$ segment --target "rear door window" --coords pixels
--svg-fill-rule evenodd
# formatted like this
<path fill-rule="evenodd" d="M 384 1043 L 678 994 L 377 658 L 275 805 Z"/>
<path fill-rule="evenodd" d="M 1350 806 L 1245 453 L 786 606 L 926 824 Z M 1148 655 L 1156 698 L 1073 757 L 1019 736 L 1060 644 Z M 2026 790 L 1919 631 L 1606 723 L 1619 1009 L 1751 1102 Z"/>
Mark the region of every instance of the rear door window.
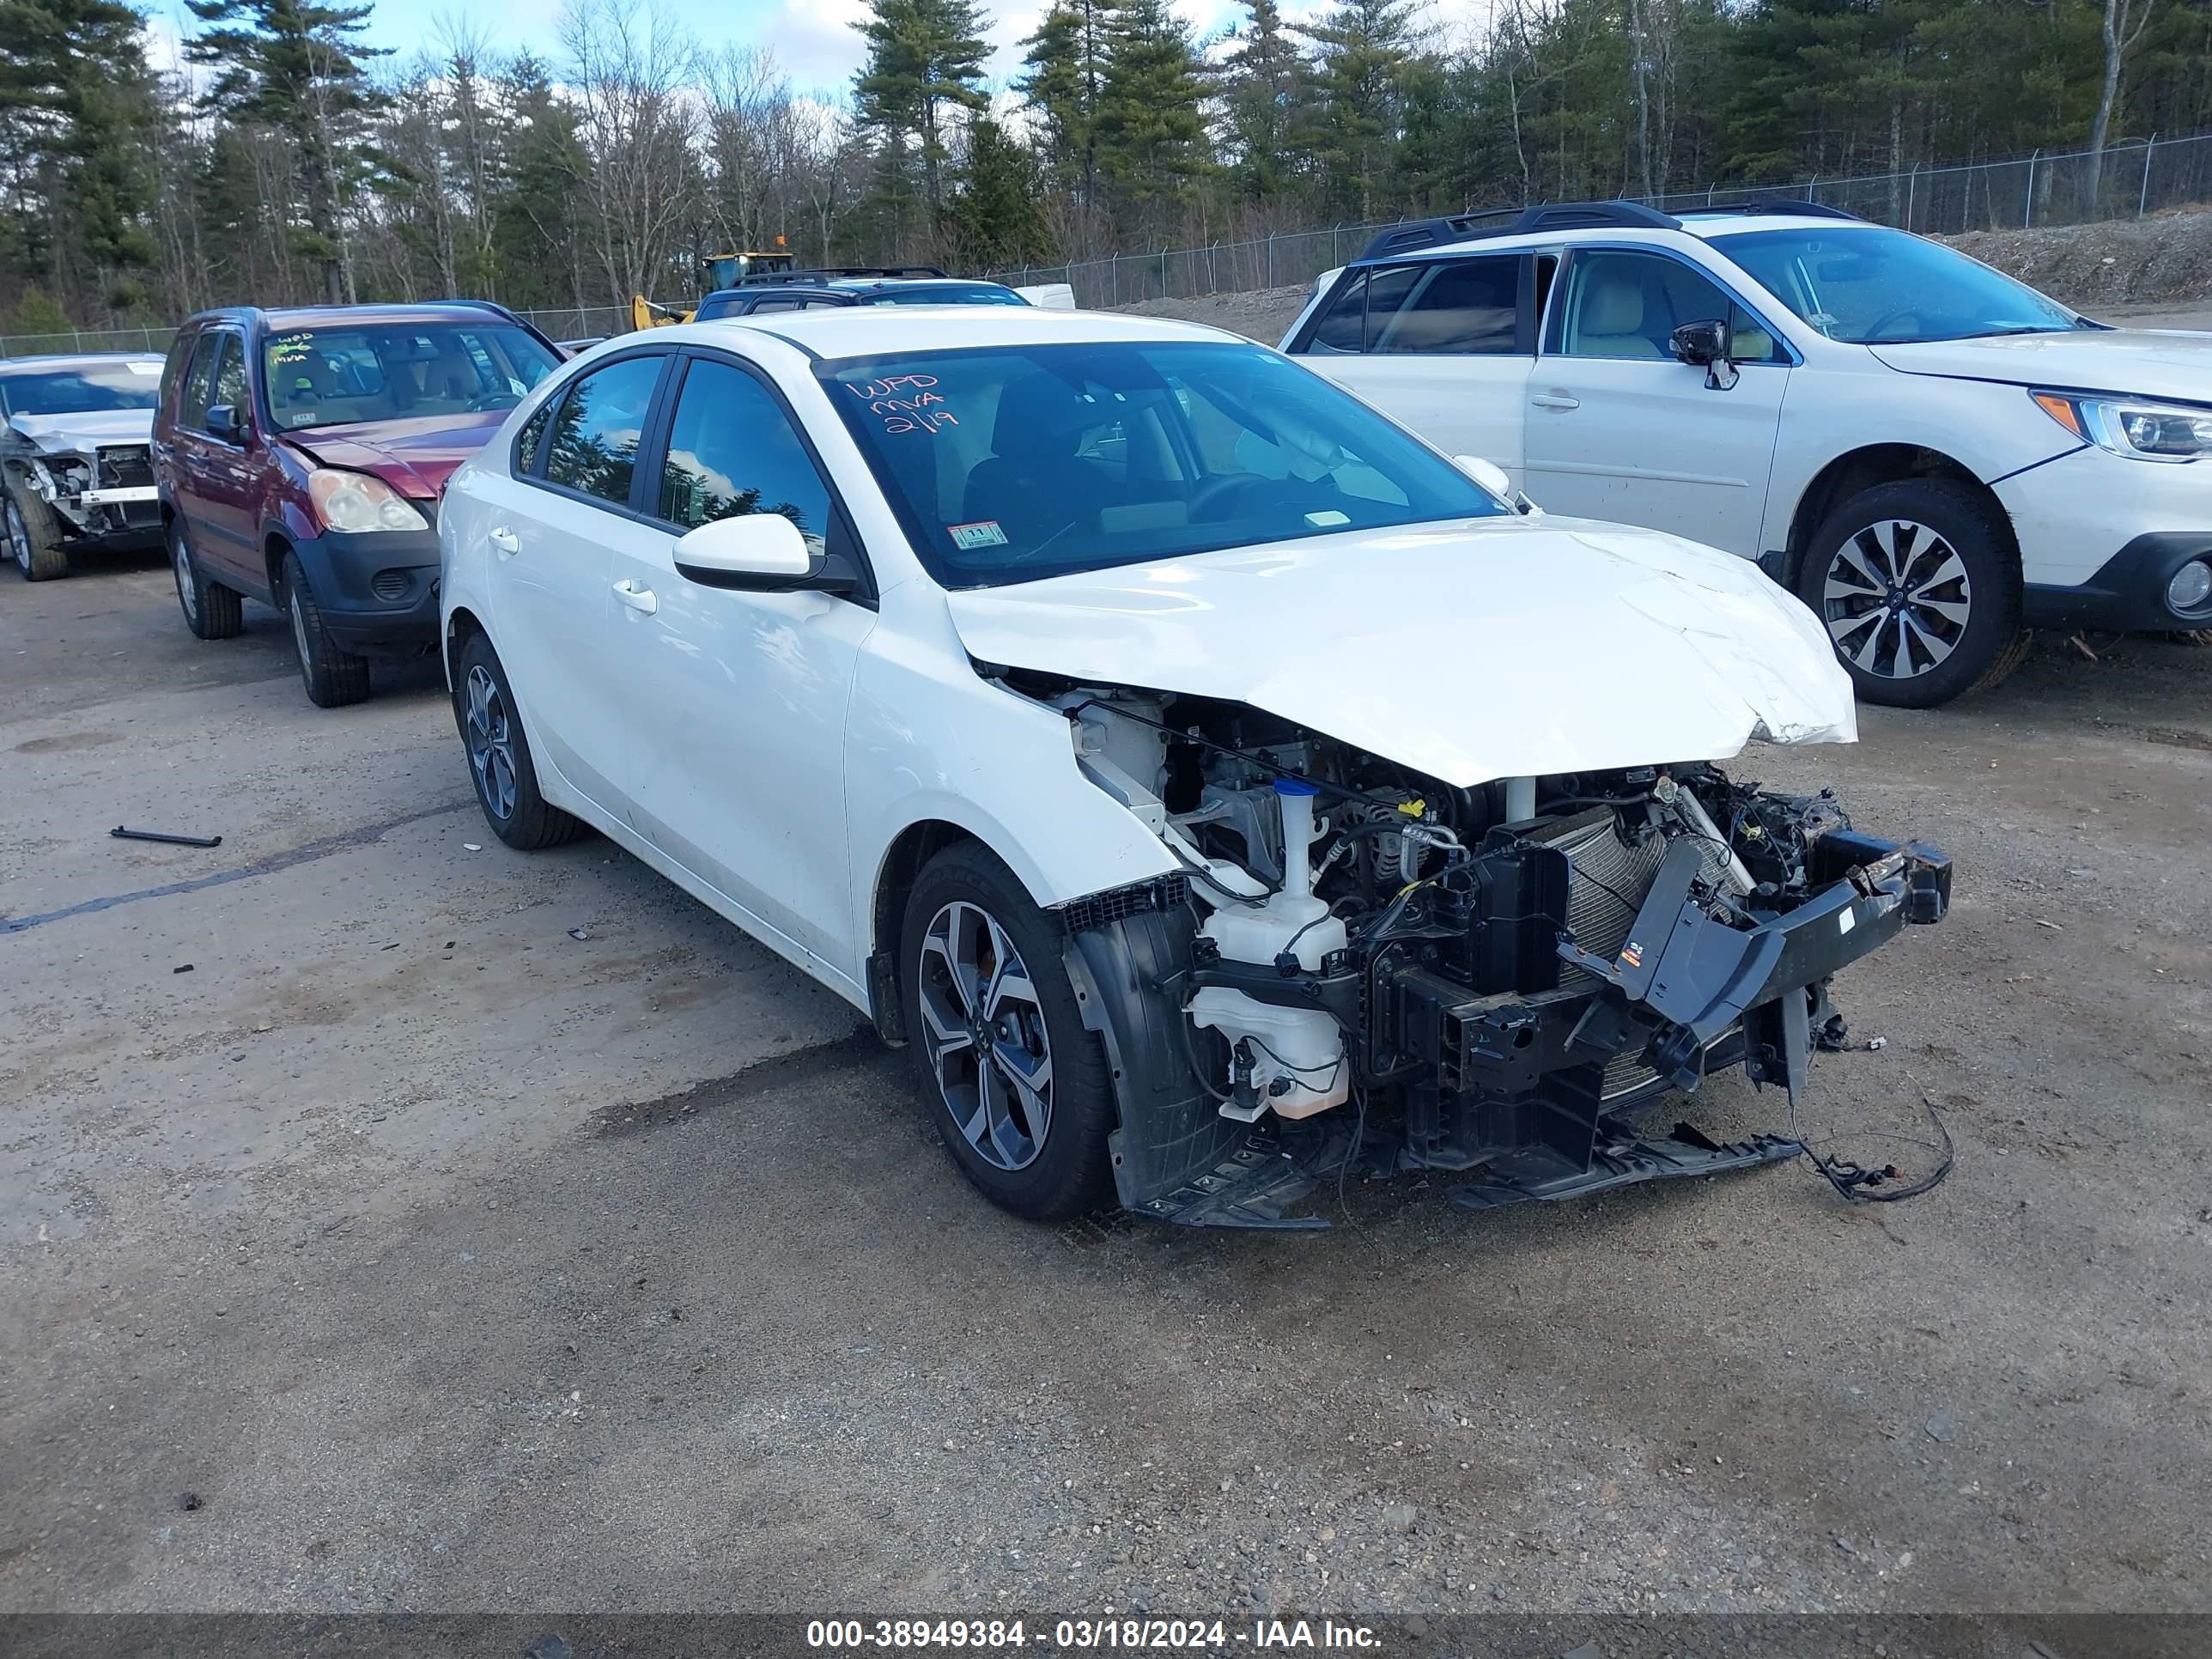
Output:
<path fill-rule="evenodd" d="M 1369 349 L 1378 354 L 1508 355 L 1516 350 L 1522 258 L 1514 255 L 1443 261 L 1419 270 L 1402 304 L 1378 326 L 1370 317 Z"/>
<path fill-rule="evenodd" d="M 623 507 L 629 503 L 646 420 L 666 356 L 658 354 L 619 360 L 588 373 L 570 386 L 552 422 L 544 475 L 547 482 Z"/>

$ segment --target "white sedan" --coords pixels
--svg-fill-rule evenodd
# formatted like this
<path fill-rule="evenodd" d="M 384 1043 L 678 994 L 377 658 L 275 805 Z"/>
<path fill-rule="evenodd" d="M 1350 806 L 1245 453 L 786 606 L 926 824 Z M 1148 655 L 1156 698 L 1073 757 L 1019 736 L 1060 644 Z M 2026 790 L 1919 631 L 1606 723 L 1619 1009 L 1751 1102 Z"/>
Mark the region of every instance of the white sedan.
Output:
<path fill-rule="evenodd" d="M 1473 1206 L 1790 1157 L 1796 1142 L 1644 1137 L 1643 1109 L 1729 1066 L 1798 1091 L 1814 1050 L 1839 1034 L 1829 975 L 1948 902 L 1948 861 L 1857 832 L 1830 797 L 1790 798 L 1733 783 L 1715 765 L 1747 744 L 1852 740 L 1851 691 L 1812 615 L 1748 564 L 1659 532 L 1547 519 L 1294 362 L 1213 331 L 1151 319 L 1010 307 L 714 321 L 614 340 L 563 366 L 453 478 L 441 513 L 447 665 L 470 769 L 493 832 L 526 851 L 597 829 L 853 1003 L 915 1055 L 953 1156 L 983 1193 L 1022 1216 L 1056 1220 L 1107 1200 L 1185 1223 L 1318 1225 L 1297 1201 L 1351 1156 L 1472 1174 L 1455 1195 Z"/>

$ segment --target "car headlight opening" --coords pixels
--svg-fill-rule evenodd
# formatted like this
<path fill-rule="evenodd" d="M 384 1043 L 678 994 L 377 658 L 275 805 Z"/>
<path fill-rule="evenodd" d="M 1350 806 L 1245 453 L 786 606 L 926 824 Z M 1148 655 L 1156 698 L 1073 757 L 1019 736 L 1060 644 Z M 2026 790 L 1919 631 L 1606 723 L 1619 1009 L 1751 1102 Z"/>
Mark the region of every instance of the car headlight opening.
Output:
<path fill-rule="evenodd" d="M 420 510 L 382 480 L 371 475 L 337 469 L 321 469 L 312 474 L 309 482 L 310 495 L 327 530 L 340 532 L 422 531 L 430 527 Z"/>
<path fill-rule="evenodd" d="M 2036 391 L 2030 395 L 2043 412 L 2077 437 L 2124 458 L 2184 465 L 2212 454 L 2212 408 L 2161 403 L 2148 399 Z"/>

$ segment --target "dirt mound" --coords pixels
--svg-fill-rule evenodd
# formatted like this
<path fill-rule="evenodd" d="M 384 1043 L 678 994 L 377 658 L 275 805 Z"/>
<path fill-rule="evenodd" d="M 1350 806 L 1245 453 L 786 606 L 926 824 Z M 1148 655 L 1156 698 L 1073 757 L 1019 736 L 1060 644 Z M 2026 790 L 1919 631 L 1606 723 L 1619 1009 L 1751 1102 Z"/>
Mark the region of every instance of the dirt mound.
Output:
<path fill-rule="evenodd" d="M 1308 287 L 1298 285 L 1195 298 L 1149 301 L 1118 308 L 1135 313 L 1163 316 L 1222 328 L 1272 345 L 1278 343 L 1306 303 Z"/>
<path fill-rule="evenodd" d="M 2184 210 L 2135 220 L 2034 230 L 1973 232 L 1943 239 L 1954 246 L 2073 306 L 2087 308 L 2104 303 L 2173 303 L 2212 299 L 2212 210 Z"/>

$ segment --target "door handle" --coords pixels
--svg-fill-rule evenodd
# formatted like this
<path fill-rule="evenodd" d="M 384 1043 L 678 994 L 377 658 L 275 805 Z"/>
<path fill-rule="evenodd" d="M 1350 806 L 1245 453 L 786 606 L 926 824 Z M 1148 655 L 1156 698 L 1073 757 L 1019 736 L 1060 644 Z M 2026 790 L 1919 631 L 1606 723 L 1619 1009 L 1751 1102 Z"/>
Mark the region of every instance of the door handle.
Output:
<path fill-rule="evenodd" d="M 1536 407 L 1548 410 L 1571 410 L 1579 408 L 1579 400 L 1562 392 L 1541 392 L 1532 395 L 1531 403 Z"/>
<path fill-rule="evenodd" d="M 513 555 L 520 551 L 520 538 L 512 529 L 504 526 L 495 526 L 489 531 L 489 538 L 495 549 L 504 555 Z"/>
<path fill-rule="evenodd" d="M 659 600 L 651 590 L 641 587 L 634 581 L 627 579 L 613 584 L 613 590 L 617 597 L 627 606 L 643 614 L 651 615 L 658 612 Z"/>

